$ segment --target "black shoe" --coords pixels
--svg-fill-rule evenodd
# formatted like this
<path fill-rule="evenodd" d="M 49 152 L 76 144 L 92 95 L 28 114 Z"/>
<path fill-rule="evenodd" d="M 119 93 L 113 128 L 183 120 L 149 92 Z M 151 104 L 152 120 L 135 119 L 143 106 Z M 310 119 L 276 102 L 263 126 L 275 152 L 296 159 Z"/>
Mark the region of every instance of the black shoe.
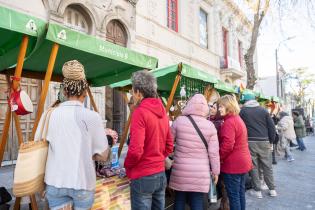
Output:
<path fill-rule="evenodd" d="M 290 143 L 290 147 L 298 147 L 298 145 L 291 142 Z"/>

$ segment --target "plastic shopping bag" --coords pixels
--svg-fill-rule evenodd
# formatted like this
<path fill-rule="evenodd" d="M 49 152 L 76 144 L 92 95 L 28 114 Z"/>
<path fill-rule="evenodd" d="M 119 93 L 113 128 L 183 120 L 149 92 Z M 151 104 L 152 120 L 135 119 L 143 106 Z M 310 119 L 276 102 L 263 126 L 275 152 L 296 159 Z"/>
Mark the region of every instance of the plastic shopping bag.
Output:
<path fill-rule="evenodd" d="M 211 178 L 210 189 L 208 194 L 208 198 L 210 203 L 217 203 L 217 198 L 216 183 L 215 185 L 214 180 L 215 179 Z"/>

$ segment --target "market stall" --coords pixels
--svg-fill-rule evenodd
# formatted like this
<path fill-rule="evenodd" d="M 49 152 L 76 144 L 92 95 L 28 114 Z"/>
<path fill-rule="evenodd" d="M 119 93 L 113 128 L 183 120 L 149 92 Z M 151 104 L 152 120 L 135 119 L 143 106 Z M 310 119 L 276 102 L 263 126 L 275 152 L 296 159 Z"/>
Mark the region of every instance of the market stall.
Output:
<path fill-rule="evenodd" d="M 0 42 L 0 73 L 7 76 L 8 85 L 11 89 L 11 93 L 18 90 L 21 77 L 25 77 L 37 79 L 44 79 L 43 85 L 39 101 L 35 120 L 30 141 L 32 141 L 42 113 L 44 109 L 44 104 L 47 94 L 50 81 L 62 81 L 61 68 L 64 62 L 74 59 L 79 60 L 85 67 L 86 75 L 87 79 L 91 86 L 104 86 L 130 78 L 132 72 L 143 69 L 154 69 L 157 65 L 157 59 L 105 41 L 101 39 L 87 35 L 53 23 L 47 23 L 46 21 L 0 6 L 0 33 L 2 38 Z M 12 112 L 15 121 L 15 125 L 18 132 L 18 140 L 20 145 L 23 141 L 18 115 L 11 110 L 12 107 L 8 105 L 3 131 L 1 136 L 0 153 L 0 163 L 2 161 L 4 149 L 7 143 L 8 133 Z M 32 209 L 38 209 L 34 195 L 31 196 Z M 92 94 L 88 91 L 92 105 L 95 111 L 98 110 L 95 104 Z M 19 209 L 20 199 L 17 197 L 14 209 Z"/>
<path fill-rule="evenodd" d="M 215 89 L 222 95 L 229 94 L 238 94 L 238 89 L 237 87 L 227 83 L 225 83 L 221 81 L 220 81 L 214 85 Z"/>
<path fill-rule="evenodd" d="M 158 93 L 165 103 L 166 110 L 169 114 L 170 110 L 174 115 L 178 115 L 185 104 L 185 101 L 192 95 L 196 92 L 203 93 L 209 101 L 213 97 L 218 95 L 215 90 L 214 86 L 219 80 L 214 76 L 206 72 L 199 69 L 183 63 L 179 63 L 179 64 L 157 69 L 151 71 L 153 75 L 157 78 L 158 89 Z M 118 88 L 122 90 L 127 91 L 131 88 L 131 80 L 130 79 L 109 85 L 113 88 Z M 127 125 L 123 133 L 122 138 L 120 142 L 119 152 L 119 156 L 120 156 L 127 137 L 130 124 L 130 116 L 129 114 Z"/>

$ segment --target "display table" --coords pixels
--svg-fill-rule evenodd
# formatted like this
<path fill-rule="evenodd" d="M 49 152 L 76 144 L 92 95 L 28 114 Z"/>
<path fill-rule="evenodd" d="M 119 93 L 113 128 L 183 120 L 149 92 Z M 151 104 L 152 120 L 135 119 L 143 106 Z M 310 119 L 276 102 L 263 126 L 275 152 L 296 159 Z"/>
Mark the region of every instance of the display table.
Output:
<path fill-rule="evenodd" d="M 109 178 L 101 178 L 97 180 L 96 185 L 94 206 L 93 204 L 92 210 L 129 210 L 131 209 L 130 202 L 130 192 L 129 181 L 127 177 L 123 178 L 120 178 L 116 176 Z"/>

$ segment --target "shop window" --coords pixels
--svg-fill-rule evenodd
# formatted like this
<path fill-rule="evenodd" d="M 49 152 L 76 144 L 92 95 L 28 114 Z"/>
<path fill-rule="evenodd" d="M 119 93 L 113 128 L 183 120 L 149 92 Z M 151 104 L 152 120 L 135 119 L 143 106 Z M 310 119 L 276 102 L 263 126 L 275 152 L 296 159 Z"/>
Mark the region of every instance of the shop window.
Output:
<path fill-rule="evenodd" d="M 177 32 L 178 32 L 178 1 L 176 0 L 167 0 L 167 24 L 168 28 L 169 28 Z"/>
<path fill-rule="evenodd" d="M 200 41 L 200 45 L 205 48 L 209 47 L 208 46 L 208 22 L 207 20 L 208 16 L 206 12 L 204 10 L 200 9 L 199 14 L 199 25 Z"/>

